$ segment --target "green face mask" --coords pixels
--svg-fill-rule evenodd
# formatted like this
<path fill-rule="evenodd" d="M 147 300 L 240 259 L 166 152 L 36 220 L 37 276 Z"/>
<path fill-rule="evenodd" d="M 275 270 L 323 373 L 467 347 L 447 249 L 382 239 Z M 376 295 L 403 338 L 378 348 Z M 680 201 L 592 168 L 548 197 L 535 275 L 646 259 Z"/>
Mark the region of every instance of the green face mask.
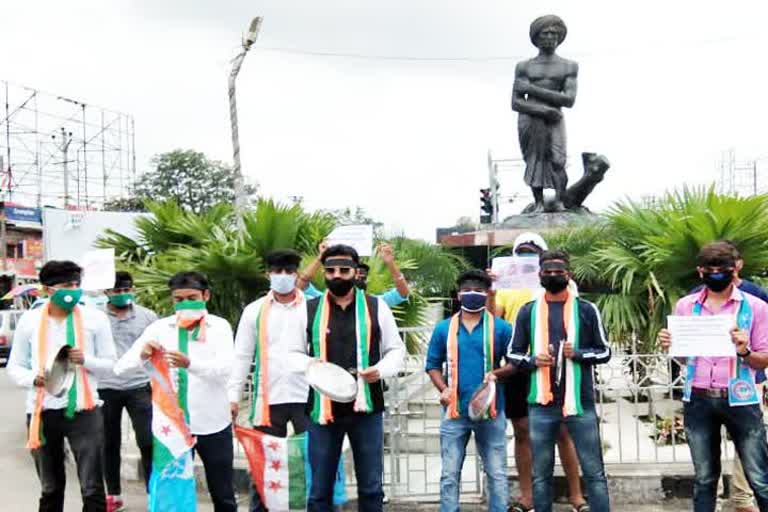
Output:
<path fill-rule="evenodd" d="M 121 293 L 123 294 L 110 295 L 108 298 L 109 303 L 118 308 L 122 308 L 130 306 L 134 303 L 135 297 L 135 293 Z"/>
<path fill-rule="evenodd" d="M 79 302 L 83 294 L 83 290 L 79 288 L 75 289 L 57 289 L 51 297 L 51 302 L 66 311 L 72 311 Z"/>
<path fill-rule="evenodd" d="M 174 304 L 174 309 L 176 312 L 187 311 L 205 311 L 206 307 L 206 301 L 199 301 L 186 300 Z"/>

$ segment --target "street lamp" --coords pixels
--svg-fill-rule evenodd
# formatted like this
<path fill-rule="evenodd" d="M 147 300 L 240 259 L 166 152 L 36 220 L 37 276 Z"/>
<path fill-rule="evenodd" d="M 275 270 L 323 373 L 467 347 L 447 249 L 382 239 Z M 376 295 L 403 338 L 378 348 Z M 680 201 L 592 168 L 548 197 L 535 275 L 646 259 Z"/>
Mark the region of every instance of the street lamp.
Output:
<path fill-rule="evenodd" d="M 251 22 L 249 29 L 243 38 L 242 46 L 239 52 L 232 61 L 232 68 L 229 77 L 229 95 L 231 130 L 232 138 L 234 167 L 233 171 L 234 177 L 235 207 L 238 220 L 242 227 L 242 218 L 246 208 L 246 197 L 243 177 L 241 168 L 236 97 L 236 80 L 245 57 L 248 51 L 255 42 L 258 36 L 263 17 L 255 17 Z"/>

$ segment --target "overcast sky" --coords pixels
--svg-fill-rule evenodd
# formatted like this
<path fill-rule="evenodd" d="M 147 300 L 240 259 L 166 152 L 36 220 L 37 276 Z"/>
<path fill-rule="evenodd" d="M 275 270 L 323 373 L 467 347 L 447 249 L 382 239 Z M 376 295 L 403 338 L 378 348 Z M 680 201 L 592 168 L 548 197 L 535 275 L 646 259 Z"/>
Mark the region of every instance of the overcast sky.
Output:
<path fill-rule="evenodd" d="M 245 62 L 237 85 L 244 174 L 260 184 L 262 192 L 280 199 L 301 195 L 309 209 L 361 206 L 392 231 L 433 240 L 435 227 L 452 225 L 459 216 L 479 216 L 479 188 L 487 185 L 487 150 L 501 157 L 519 157 L 515 115 L 509 108 L 515 62 L 536 54 L 528 38 L 529 23 L 539 14 L 558 13 L 570 30 L 558 53 L 580 63 L 578 100 L 566 115 L 571 181 L 582 174 L 578 153 L 587 150 L 604 153 L 613 167 L 587 203 L 595 210 L 607 207 L 615 197 L 649 195 L 676 186 L 712 182 L 722 150 L 734 147 L 740 160 L 766 155 L 766 13 L 765 2 L 626 2 L 391 0 L 384 1 L 200 0 L 4 0 L 0 25 L 0 78 L 131 113 L 135 116 L 138 168 L 147 169 L 151 155 L 176 148 L 194 148 L 220 160 L 231 160 L 227 91 L 228 64 L 251 17 L 265 17 L 258 43 Z M 521 173 L 504 175 L 504 191 L 524 191 Z M 515 203 L 502 212 L 509 215 L 525 205 Z"/>

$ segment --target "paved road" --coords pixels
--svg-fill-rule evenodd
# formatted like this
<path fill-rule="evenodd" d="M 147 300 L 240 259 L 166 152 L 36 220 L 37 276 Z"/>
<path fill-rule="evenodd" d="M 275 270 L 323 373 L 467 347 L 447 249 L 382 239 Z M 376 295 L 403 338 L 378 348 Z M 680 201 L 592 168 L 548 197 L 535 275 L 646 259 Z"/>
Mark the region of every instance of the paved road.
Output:
<path fill-rule="evenodd" d="M 40 488 L 30 456 L 25 448 L 26 436 L 24 409 L 25 391 L 11 385 L 4 368 L 0 368 L 0 438 L 2 442 L 0 446 L 0 509 L 4 511 L 30 511 L 36 509 Z M 690 500 L 656 505 L 635 505 L 617 506 L 612 509 L 617 512 L 677 512 L 691 509 Z M 74 512 L 81 509 L 78 481 L 74 470 L 74 466 L 71 462 L 68 467 L 68 480 L 65 511 Z M 146 511 L 146 498 L 142 485 L 130 484 L 123 489 L 129 511 Z M 404 511 L 435 511 L 439 508 L 433 504 L 418 505 L 410 504 L 406 505 L 392 504 L 385 507 L 387 512 Z M 198 512 L 213 512 L 207 496 L 201 496 Z M 462 511 L 480 511 L 486 508 L 478 506 L 462 506 Z M 558 506 L 556 512 L 570 511 L 570 507 Z M 245 501 L 241 500 L 240 511 L 246 511 Z"/>

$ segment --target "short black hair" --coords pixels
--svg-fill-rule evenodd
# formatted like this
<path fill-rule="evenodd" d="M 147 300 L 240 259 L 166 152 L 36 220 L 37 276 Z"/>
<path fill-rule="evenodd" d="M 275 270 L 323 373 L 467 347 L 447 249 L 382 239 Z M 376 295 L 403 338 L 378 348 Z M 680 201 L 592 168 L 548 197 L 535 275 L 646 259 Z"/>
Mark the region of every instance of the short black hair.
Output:
<path fill-rule="evenodd" d="M 117 271 L 115 275 L 115 282 L 113 287 L 114 289 L 127 288 L 132 288 L 134 283 L 132 276 L 129 272 L 125 271 Z"/>
<path fill-rule="evenodd" d="M 724 240 L 722 241 L 728 244 L 733 248 L 734 252 L 734 256 L 736 260 L 744 259 L 738 247 L 737 243 L 731 240 Z"/>
<path fill-rule="evenodd" d="M 485 271 L 478 269 L 472 269 L 464 271 L 460 274 L 457 280 L 457 288 L 460 289 L 465 282 L 474 281 L 482 283 L 488 289 L 490 289 L 492 285 L 492 281 L 489 275 Z"/>
<path fill-rule="evenodd" d="M 74 262 L 67 260 L 50 260 L 41 269 L 39 273 L 39 280 L 42 285 L 47 286 L 53 286 L 57 284 L 71 282 L 75 281 L 80 283 L 82 274 L 82 268 Z"/>
<path fill-rule="evenodd" d="M 188 271 L 184 272 L 180 272 L 176 274 L 169 280 L 168 285 L 171 290 L 180 289 L 195 289 L 204 291 L 210 289 L 209 283 L 207 277 L 202 273 L 194 271 Z"/>
<path fill-rule="evenodd" d="M 365 271 L 367 274 L 370 270 L 370 266 L 368 264 L 361 262 L 357 265 L 357 269 Z"/>
<path fill-rule="evenodd" d="M 282 250 L 276 250 L 271 252 L 266 256 L 265 261 L 267 269 L 276 269 L 297 270 L 301 262 L 301 256 L 296 251 L 288 249 L 284 249 Z"/>
<path fill-rule="evenodd" d="M 359 255 L 356 250 L 350 246 L 342 244 L 336 244 L 327 248 L 322 255 L 321 261 L 324 265 L 327 259 L 334 257 L 342 257 L 351 258 L 357 267 L 360 263 Z"/>
<path fill-rule="evenodd" d="M 703 267 L 732 267 L 736 265 L 737 253 L 733 244 L 726 241 L 716 241 L 704 245 L 700 250 L 697 257 L 697 265 Z"/>
<path fill-rule="evenodd" d="M 564 262 L 568 268 L 570 265 L 570 259 L 568 253 L 564 251 L 560 250 L 549 250 L 541 253 L 539 257 L 539 261 L 540 265 L 547 261 L 559 260 Z"/>

